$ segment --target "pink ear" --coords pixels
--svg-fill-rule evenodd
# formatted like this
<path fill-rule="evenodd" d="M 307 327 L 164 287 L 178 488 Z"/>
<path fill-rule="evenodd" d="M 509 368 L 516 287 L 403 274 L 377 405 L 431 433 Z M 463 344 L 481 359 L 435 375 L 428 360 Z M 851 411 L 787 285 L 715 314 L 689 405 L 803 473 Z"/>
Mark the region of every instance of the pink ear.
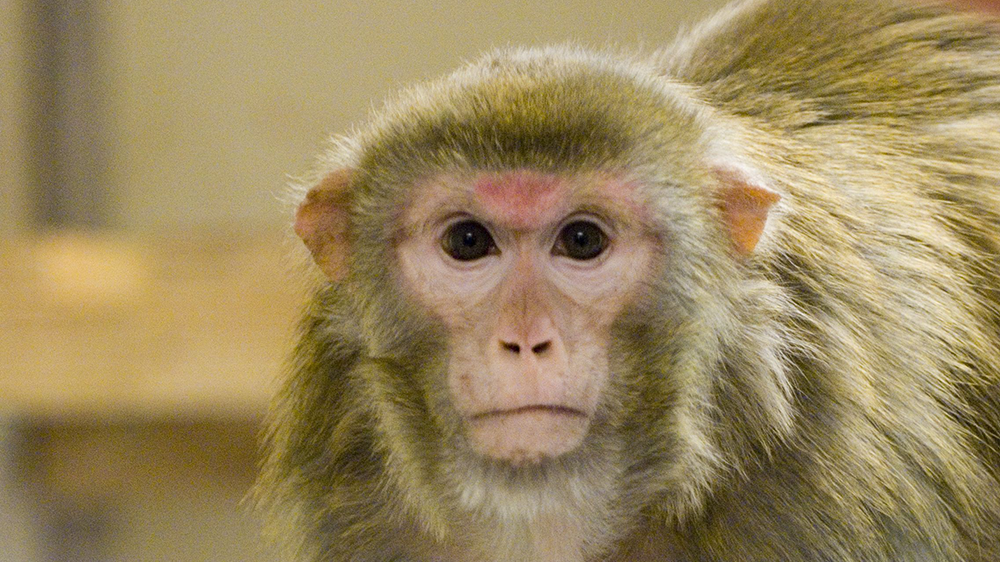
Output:
<path fill-rule="evenodd" d="M 348 188 L 351 177 L 351 169 L 339 169 L 328 174 L 315 186 L 311 188 L 305 199 L 297 208 L 294 229 L 310 251 L 315 261 L 326 276 L 335 281 L 342 279 L 347 274 L 348 256 L 350 249 L 348 237 Z"/>
<path fill-rule="evenodd" d="M 746 256 L 753 252 L 763 232 L 771 207 L 781 199 L 780 195 L 734 171 L 717 169 L 716 173 L 721 182 L 720 201 L 724 222 L 734 247 L 739 255 Z"/>

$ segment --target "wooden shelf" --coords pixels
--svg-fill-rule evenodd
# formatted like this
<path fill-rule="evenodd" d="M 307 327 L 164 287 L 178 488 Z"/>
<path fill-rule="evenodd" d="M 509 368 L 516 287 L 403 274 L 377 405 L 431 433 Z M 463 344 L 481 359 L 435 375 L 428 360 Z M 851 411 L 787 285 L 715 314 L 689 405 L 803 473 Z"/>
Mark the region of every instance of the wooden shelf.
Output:
<path fill-rule="evenodd" d="M 60 417 L 211 417 L 258 416 L 264 409 L 291 345 L 294 322 L 302 304 L 307 283 L 291 280 L 293 246 L 278 232 L 253 237 L 203 233 L 189 236 L 141 240 L 110 235 L 59 233 L 36 240 L 0 241 L 0 415 Z"/>

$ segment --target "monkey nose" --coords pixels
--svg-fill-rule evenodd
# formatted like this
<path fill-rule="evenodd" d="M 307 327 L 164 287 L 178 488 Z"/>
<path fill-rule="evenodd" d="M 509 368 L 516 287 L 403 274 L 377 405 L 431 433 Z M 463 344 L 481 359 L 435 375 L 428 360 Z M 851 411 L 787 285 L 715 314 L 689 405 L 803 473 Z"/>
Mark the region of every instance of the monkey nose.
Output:
<path fill-rule="evenodd" d="M 552 347 L 552 340 L 546 340 L 530 346 L 524 346 L 516 342 L 501 341 L 500 344 L 502 349 L 515 355 L 521 355 L 522 349 L 529 348 L 531 354 L 540 357 L 545 355 Z"/>

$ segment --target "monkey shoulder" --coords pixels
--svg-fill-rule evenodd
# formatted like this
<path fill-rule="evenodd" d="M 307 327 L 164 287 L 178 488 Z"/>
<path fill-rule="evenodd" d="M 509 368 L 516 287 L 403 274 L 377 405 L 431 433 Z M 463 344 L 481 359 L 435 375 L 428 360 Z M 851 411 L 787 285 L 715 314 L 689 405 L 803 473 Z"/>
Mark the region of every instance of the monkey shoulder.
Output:
<path fill-rule="evenodd" d="M 884 121 L 896 125 L 921 119 L 935 121 L 995 110 L 1000 102 L 1000 37 L 994 17 L 955 12 L 939 5 L 897 0 L 802 0 L 798 1 L 764 0 L 739 3 L 685 34 L 654 58 L 669 76 L 701 86 L 710 102 L 737 114 L 761 118 L 793 129 L 849 121 Z"/>

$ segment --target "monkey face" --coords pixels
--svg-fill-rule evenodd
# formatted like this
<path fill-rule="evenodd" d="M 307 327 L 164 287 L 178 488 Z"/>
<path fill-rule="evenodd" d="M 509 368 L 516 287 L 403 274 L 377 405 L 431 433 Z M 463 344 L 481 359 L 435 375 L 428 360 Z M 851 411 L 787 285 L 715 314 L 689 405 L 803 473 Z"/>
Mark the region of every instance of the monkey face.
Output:
<path fill-rule="evenodd" d="M 656 252 L 656 239 L 645 226 L 643 208 L 629 182 L 595 175 L 570 178 L 520 170 L 499 173 L 481 173 L 471 177 L 439 176 L 421 184 L 402 219 L 397 254 L 406 291 L 444 325 L 448 336 L 447 388 L 450 400 L 461 421 L 462 433 L 473 451 L 485 457 L 517 465 L 558 457 L 578 447 L 588 432 L 609 377 L 610 328 L 624 307 L 634 299 Z"/>

